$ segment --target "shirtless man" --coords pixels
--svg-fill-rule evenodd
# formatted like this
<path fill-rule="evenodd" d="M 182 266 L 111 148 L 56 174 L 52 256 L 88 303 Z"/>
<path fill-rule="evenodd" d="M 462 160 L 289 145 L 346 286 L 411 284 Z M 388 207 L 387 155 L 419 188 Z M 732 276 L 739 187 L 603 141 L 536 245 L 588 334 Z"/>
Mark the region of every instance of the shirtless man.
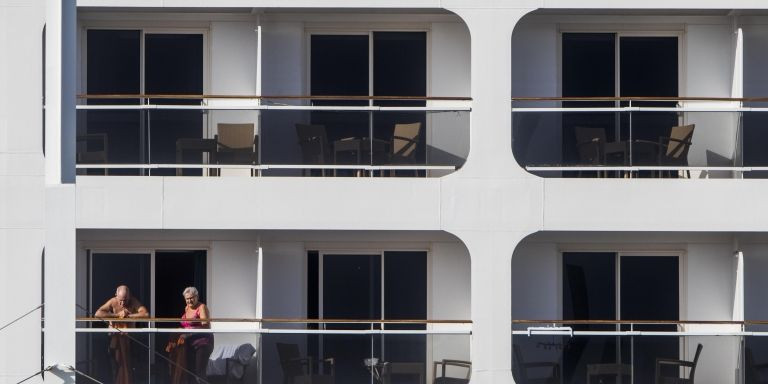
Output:
<path fill-rule="evenodd" d="M 111 298 L 96 311 L 95 317 L 102 318 L 144 318 L 148 317 L 148 310 L 138 300 L 132 297 L 129 289 L 126 285 L 122 285 L 116 288 L 115 297 Z"/>
<path fill-rule="evenodd" d="M 148 317 L 148 311 L 139 301 L 131 296 L 129 288 L 124 285 L 120 285 L 116 290 L 115 297 L 111 298 L 96 311 L 95 317 L 100 318 L 144 318 Z M 131 341 L 127 334 L 118 332 L 111 335 L 109 349 L 113 359 L 113 365 L 114 383 L 119 384 L 132 384 Z M 111 326 L 115 328 L 128 327 L 133 327 L 135 323 L 129 322 L 111 322 Z"/>

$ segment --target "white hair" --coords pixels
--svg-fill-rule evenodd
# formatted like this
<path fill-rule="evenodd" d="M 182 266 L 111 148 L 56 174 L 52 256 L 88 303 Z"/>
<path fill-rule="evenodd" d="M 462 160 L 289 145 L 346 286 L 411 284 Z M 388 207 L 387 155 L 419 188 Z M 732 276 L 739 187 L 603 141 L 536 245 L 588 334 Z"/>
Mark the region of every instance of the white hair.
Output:
<path fill-rule="evenodd" d="M 197 289 L 195 287 L 191 286 L 186 288 L 185 288 L 182 295 L 183 295 L 185 298 L 187 294 L 192 294 L 190 295 L 195 296 L 199 297 L 199 293 Z"/>

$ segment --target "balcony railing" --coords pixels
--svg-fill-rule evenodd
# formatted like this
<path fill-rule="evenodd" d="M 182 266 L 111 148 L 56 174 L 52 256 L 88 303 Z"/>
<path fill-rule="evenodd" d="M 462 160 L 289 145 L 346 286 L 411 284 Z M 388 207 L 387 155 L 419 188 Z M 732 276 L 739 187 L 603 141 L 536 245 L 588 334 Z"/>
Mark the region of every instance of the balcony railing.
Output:
<path fill-rule="evenodd" d="M 103 319 L 79 318 L 77 332 L 77 370 L 102 382 L 115 382 L 117 376 L 128 372 L 135 383 L 195 382 L 202 383 L 229 382 L 257 383 L 296 382 L 341 383 L 345 382 L 388 383 L 431 383 L 435 375 L 468 378 L 471 372 L 469 357 L 470 322 L 463 320 L 387 320 L 253 319 L 210 319 L 211 329 L 192 329 L 178 328 L 180 319 L 132 319 L 133 327 L 116 328 Z M 203 355 L 210 352 L 210 356 L 197 361 L 193 358 L 203 345 Z M 207 337 L 213 337 L 204 343 L 194 341 Z M 178 340 L 180 335 L 187 341 L 180 344 Z M 205 369 L 200 368 L 200 361 L 204 361 Z M 127 357 L 121 360 L 120 351 Z M 449 367 L 443 372 L 446 360 Z"/>
<path fill-rule="evenodd" d="M 513 150 L 518 162 L 530 172 L 545 177 L 644 177 L 667 178 L 735 178 L 762 177 L 768 168 L 768 133 L 762 129 L 768 121 L 768 98 L 634 98 L 514 98 L 512 103 L 513 123 Z"/>
<path fill-rule="evenodd" d="M 569 320 L 515 320 L 513 324 L 513 372 L 518 382 L 530 382 L 537 379 L 566 383 L 648 383 L 683 382 L 698 382 L 739 383 L 758 383 L 765 374 L 766 361 L 768 357 L 768 332 L 764 321 L 657 321 Z"/>
<path fill-rule="evenodd" d="M 447 97 L 258 96 L 183 95 L 81 95 L 82 104 L 78 106 L 77 168 L 80 175 L 245 176 L 403 176 L 420 177 L 441 176 L 461 166 L 468 152 L 469 99 Z"/>

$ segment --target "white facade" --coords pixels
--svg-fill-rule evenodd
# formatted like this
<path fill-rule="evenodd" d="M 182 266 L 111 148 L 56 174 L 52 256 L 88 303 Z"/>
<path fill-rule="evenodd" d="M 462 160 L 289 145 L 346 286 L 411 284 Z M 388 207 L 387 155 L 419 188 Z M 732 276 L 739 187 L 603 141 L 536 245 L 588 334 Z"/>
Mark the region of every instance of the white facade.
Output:
<path fill-rule="evenodd" d="M 742 118 L 735 97 L 766 97 L 767 4 L 758 0 L 712 1 L 376 1 L 111 1 L 101 0 L 0 2 L 0 67 L 0 274 L 0 328 L 28 311 L 35 311 L 0 331 L 0 383 L 15 383 L 55 363 L 75 366 L 89 357 L 77 351 L 76 316 L 87 316 L 77 306 L 92 308 L 103 300 L 91 297 L 91 253 L 106 252 L 155 254 L 164 250 L 205 250 L 207 300 L 218 319 L 309 319 L 308 252 L 383 255 L 391 251 L 417 251 L 426 253 L 426 320 L 471 320 L 471 335 L 432 335 L 426 340 L 427 379 L 432 380 L 431 363 L 446 358 L 472 361 L 471 383 L 513 383 L 513 320 L 563 320 L 563 254 L 569 252 L 607 252 L 630 255 L 673 255 L 679 258 L 679 320 L 707 322 L 767 320 L 764 299 L 768 221 L 764 169 L 745 169 Z M 203 95 L 310 95 L 309 41 L 311 34 L 371 34 L 375 31 L 417 31 L 426 33 L 426 96 L 471 98 L 471 100 L 427 100 L 424 108 L 454 108 L 458 111 L 428 114 L 424 129 L 429 159 L 458 164 L 458 169 L 426 169 L 424 177 L 302 177 L 301 168 L 262 169 L 261 177 L 235 171 L 231 177 L 125 176 L 75 173 L 77 129 L 83 125 L 83 110 L 75 111 L 75 94 L 87 94 L 87 30 L 139 30 L 143 33 L 200 33 L 203 37 Z M 680 111 L 686 123 L 697 124 L 687 162 L 692 168 L 690 178 L 570 178 L 561 171 L 532 174 L 520 165 L 522 155 L 534 164 L 556 157 L 567 140 L 561 130 L 540 129 L 527 136 L 514 136 L 510 97 L 562 97 L 561 34 L 572 32 L 678 37 L 678 96 L 710 98 L 701 102 L 681 101 L 680 107 L 711 108 L 717 112 Z M 678 331 L 694 333 L 681 339 L 680 358 L 691 361 L 698 342 L 705 345 L 695 380 L 704 383 L 742 383 L 745 356 L 738 336 L 703 336 L 708 333 L 738 333 L 739 325 L 704 323 L 679 326 Z M 251 122 L 262 131 L 261 155 L 283 165 L 301 157 L 293 124 L 310 115 L 304 109 L 269 118 L 269 109 L 210 110 L 204 128 L 206 137 L 216 135 L 218 123 Z M 261 342 L 253 335 L 224 332 L 253 324 L 213 324 L 218 343 Z M 261 355 L 262 383 L 280 380 L 277 357 Z M 60 366 L 29 382 L 87 380 Z M 539 127 L 563 124 L 556 112 L 533 122 Z M 549 359 L 551 354 L 523 342 L 535 357 Z M 560 107 L 558 100 L 543 103 L 525 102 L 525 107 Z M 305 99 L 288 99 L 284 106 L 307 107 Z M 215 108 L 239 103 L 226 99 L 209 102 Z M 295 335 L 306 354 L 308 335 Z M 449 324 L 426 326 L 429 331 L 451 329 Z M 263 335 L 263 351 L 274 349 Z"/>

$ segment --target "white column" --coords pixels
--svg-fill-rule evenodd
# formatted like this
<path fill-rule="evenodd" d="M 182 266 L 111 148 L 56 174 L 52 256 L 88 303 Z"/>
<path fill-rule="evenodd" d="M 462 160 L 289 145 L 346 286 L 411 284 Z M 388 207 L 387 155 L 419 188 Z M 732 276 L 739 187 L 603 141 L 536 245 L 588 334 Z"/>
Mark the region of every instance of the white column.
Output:
<path fill-rule="evenodd" d="M 467 161 L 456 175 L 489 176 L 510 175 L 516 177 L 531 177 L 526 171 L 519 167 L 512 154 L 511 107 L 512 72 L 511 67 L 512 60 L 511 41 L 512 32 L 517 22 L 532 9 L 497 9 L 491 8 L 450 9 L 463 19 L 467 25 L 471 36 L 471 85 L 472 109 L 470 120 L 470 151 Z"/>
<path fill-rule="evenodd" d="M 46 132 L 46 156 L 45 160 L 46 176 L 46 184 L 73 183 L 75 174 L 75 129 L 76 35 L 76 0 L 46 0 L 46 66 L 45 70 L 46 84 L 45 94 L 46 104 L 45 116 Z"/>
<path fill-rule="evenodd" d="M 522 238 L 529 234 L 525 232 L 488 231 L 464 231 L 457 233 L 467 247 L 471 256 L 471 317 L 473 322 L 471 348 L 472 372 L 471 384 L 513 383 L 511 368 L 512 353 L 511 312 L 511 259 L 515 248 Z"/>
<path fill-rule="evenodd" d="M 44 273 L 45 326 L 44 335 L 44 366 L 60 364 L 75 366 L 75 346 L 76 287 L 75 202 L 74 171 L 75 119 L 74 99 L 75 95 L 75 38 L 76 6 L 74 0 L 46 0 L 46 139 L 45 182 L 46 186 L 45 201 L 45 250 Z M 75 377 L 72 372 L 55 369 L 45 374 L 45 382 L 75 382 Z"/>
<path fill-rule="evenodd" d="M 512 63 L 511 38 L 515 24 L 532 9 L 504 9 L 497 6 L 449 9 L 461 17 L 467 25 L 471 36 L 471 88 L 472 106 L 470 132 L 470 151 L 467 161 L 461 170 L 442 179 L 442 189 L 449 198 L 442 201 L 441 218 L 443 228 L 458 236 L 468 249 L 471 257 L 471 316 L 473 323 L 471 350 L 473 384 L 512 383 L 511 281 L 512 255 L 517 245 L 525 236 L 542 228 L 542 182 L 519 167 L 512 153 L 511 100 Z"/>

